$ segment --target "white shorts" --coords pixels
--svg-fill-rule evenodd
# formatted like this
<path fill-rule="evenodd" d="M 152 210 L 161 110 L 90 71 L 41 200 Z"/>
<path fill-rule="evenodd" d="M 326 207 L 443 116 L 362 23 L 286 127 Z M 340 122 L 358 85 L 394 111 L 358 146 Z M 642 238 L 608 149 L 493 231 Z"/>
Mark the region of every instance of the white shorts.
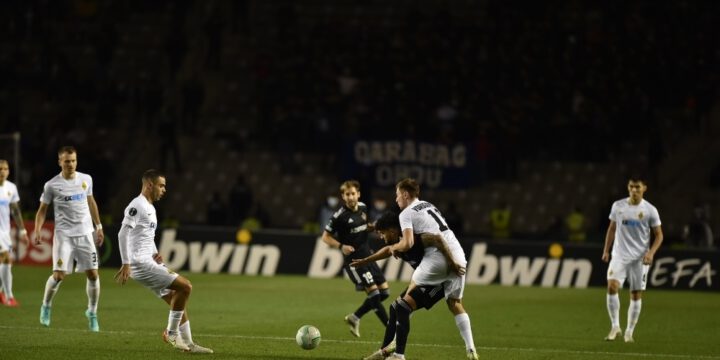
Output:
<path fill-rule="evenodd" d="M 629 287 L 631 291 L 643 291 L 646 289 L 647 281 L 647 277 L 649 270 L 649 265 L 645 265 L 642 263 L 642 259 L 632 260 L 627 260 L 615 258 L 612 258 L 609 264 L 607 275 L 607 280 L 617 280 L 622 288 L 626 278 L 629 282 Z"/>
<path fill-rule="evenodd" d="M 420 264 L 415 270 L 412 276 L 413 281 L 417 286 L 428 285 L 436 285 L 443 284 L 446 299 L 462 299 L 465 282 L 465 275 L 459 276 L 448 270 L 447 262 L 441 252 L 433 248 L 426 248 L 424 256 Z"/>
<path fill-rule="evenodd" d="M 159 264 L 155 262 L 139 262 L 131 264 L 131 269 L 130 276 L 136 281 L 152 291 L 159 297 L 161 298 L 167 295 L 172 291 L 168 288 L 179 275 L 166 267 L 164 264 Z"/>
<path fill-rule="evenodd" d="M 12 242 L 9 234 L 4 232 L 0 232 L 0 253 L 3 253 L 8 252 L 12 250 Z"/>
<path fill-rule="evenodd" d="M 88 270 L 98 270 L 98 254 L 94 242 L 92 233 L 78 236 L 68 236 L 60 234 L 56 232 L 53 239 L 53 247 L 52 251 L 53 259 L 53 271 L 61 271 L 70 274 L 73 272 L 73 262 L 77 263 L 75 271 L 80 272 Z"/>

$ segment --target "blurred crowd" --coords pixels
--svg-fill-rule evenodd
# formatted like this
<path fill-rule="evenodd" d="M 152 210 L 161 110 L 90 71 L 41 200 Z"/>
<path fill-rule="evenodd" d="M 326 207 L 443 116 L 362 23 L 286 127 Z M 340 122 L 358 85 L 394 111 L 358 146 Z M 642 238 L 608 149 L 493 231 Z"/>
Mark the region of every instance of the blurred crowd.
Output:
<path fill-rule="evenodd" d="M 500 1 L 295 1 L 225 0 L 156 2 L 152 1 L 32 0 L 0 3 L 0 133 L 21 132 L 25 175 L 21 190 L 36 197 L 54 165 L 57 146 L 72 143 L 80 149 L 80 158 L 102 186 L 112 187 L 122 169 L 124 149 L 143 145 L 147 133 L 157 142 L 163 163 L 173 160 L 177 171 L 182 171 L 178 136 L 199 136 L 198 129 L 218 127 L 239 114 L 229 111 L 240 99 L 223 95 L 231 87 L 245 87 L 247 112 L 238 127 L 208 133 L 239 139 L 240 146 L 287 152 L 337 153 L 345 143 L 357 138 L 410 138 L 445 143 L 461 141 L 471 144 L 478 167 L 491 180 L 513 179 L 517 160 L 605 161 L 624 156 L 622 143 L 637 143 L 650 164 L 656 164 L 669 151 L 663 141 L 653 141 L 668 113 L 681 115 L 683 131 L 703 131 L 717 91 L 720 58 L 715 17 L 719 3 L 707 1 L 639 2 L 592 2 L 578 1 L 517 3 Z"/>

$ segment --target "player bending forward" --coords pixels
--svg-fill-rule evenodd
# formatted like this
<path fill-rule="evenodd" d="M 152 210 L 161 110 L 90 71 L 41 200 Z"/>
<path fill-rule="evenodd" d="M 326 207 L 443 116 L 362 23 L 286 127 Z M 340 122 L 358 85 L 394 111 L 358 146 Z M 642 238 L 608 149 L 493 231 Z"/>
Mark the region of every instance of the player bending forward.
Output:
<path fill-rule="evenodd" d="M 120 251 L 123 265 L 115 276 L 115 280 L 121 284 L 125 284 L 129 276 L 145 286 L 170 305 L 170 309 L 167 328 L 163 333 L 163 339 L 174 347 L 181 350 L 194 353 L 213 353 L 213 350 L 198 345 L 193 342 L 186 307 L 192 288 L 189 280 L 166 268 L 157 250 L 154 239 L 157 226 L 157 217 L 153 202 L 158 201 L 166 191 L 166 177 L 156 170 L 146 170 L 142 177 L 142 189 L 141 194 L 132 200 L 125 210 L 122 225 L 118 235 Z"/>
<path fill-rule="evenodd" d="M 419 308 L 429 309 L 446 296 L 448 305 L 452 309 L 460 305 L 454 304 L 460 301 L 465 271 L 464 264 L 459 264 L 455 261 L 442 236 L 435 234 L 424 233 L 413 235 L 419 241 L 413 241 L 411 248 L 403 252 L 395 252 L 394 255 L 411 265 L 415 270 L 410 284 L 391 305 L 389 319 L 381 348 L 363 360 L 405 359 L 404 354 L 410 327 L 410 314 Z M 361 266 L 369 262 L 380 260 L 393 255 L 393 246 L 399 243 L 402 233 L 399 220 L 396 214 L 390 212 L 383 215 L 377 221 L 375 225 L 376 230 L 387 245 L 374 254 L 363 259 L 355 259 L 350 266 Z M 466 355 L 469 360 L 478 360 L 471 334 L 463 333 L 461 328 L 461 334 L 469 349 Z"/>

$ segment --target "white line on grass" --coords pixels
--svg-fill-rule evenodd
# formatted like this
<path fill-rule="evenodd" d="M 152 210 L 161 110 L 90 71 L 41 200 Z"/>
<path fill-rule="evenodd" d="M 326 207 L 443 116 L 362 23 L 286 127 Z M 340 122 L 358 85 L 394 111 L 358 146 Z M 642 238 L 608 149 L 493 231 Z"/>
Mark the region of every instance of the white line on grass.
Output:
<path fill-rule="evenodd" d="M 715 359 L 720 360 L 720 356 L 710 355 L 695 355 L 673 354 L 651 353 L 637 353 L 615 352 L 591 351 L 554 349 L 532 348 L 506 347 L 498 347 L 478 346 L 478 350 L 517 352 L 535 352 L 588 355 L 629 356 L 648 358 L 694 359 Z M 296 340 L 291 337 L 257 336 L 248 335 L 206 334 L 204 333 L 198 337 L 230 338 L 256 340 L 287 341 Z M 458 348 L 462 345 L 433 344 L 429 343 L 413 343 L 407 345 L 415 347 Z M 378 344 L 377 341 L 322 339 L 323 342 L 366 344 Z M 144 333 L 135 331 L 107 331 L 103 330 L 101 334 L 149 335 L 156 334 L 148 332 Z M 38 327 L 8 326 L 0 325 L 0 329 L 38 330 Z M 67 328 L 53 328 L 47 330 L 87 332 L 87 329 Z"/>

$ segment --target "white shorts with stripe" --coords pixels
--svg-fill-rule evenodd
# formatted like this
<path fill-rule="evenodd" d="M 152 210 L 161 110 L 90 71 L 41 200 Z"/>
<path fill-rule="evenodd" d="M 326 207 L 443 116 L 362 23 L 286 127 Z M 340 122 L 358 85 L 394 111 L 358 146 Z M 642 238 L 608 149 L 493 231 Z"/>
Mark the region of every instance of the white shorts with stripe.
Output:
<path fill-rule="evenodd" d="M 415 270 L 412 276 L 413 282 L 418 286 L 443 284 L 445 293 L 445 299 L 462 299 L 464 291 L 465 279 L 465 275 L 459 276 L 452 272 L 448 271 L 448 265 L 442 253 L 436 249 L 432 248 L 426 248 L 425 255 L 419 265 Z"/>
<path fill-rule="evenodd" d="M 622 288 L 626 278 L 629 282 L 629 289 L 632 291 L 642 291 L 646 290 L 648 271 L 649 273 L 649 265 L 643 264 L 642 259 L 632 260 L 627 260 L 615 258 L 612 258 L 609 264 L 607 275 L 607 280 L 617 280 Z"/>
<path fill-rule="evenodd" d="M 53 271 L 61 271 L 70 274 L 73 272 L 73 263 L 77 263 L 75 271 L 80 272 L 88 270 L 98 270 L 98 254 L 94 242 L 92 233 L 78 236 L 68 236 L 60 234 L 56 232 L 53 239 L 53 247 L 52 251 L 53 257 Z"/>
<path fill-rule="evenodd" d="M 130 276 L 136 281 L 152 291 L 157 296 L 162 298 L 172 292 L 168 288 L 179 275 L 166 267 L 164 264 L 159 264 L 153 261 L 146 262 L 137 262 L 131 264 L 131 269 Z"/>

